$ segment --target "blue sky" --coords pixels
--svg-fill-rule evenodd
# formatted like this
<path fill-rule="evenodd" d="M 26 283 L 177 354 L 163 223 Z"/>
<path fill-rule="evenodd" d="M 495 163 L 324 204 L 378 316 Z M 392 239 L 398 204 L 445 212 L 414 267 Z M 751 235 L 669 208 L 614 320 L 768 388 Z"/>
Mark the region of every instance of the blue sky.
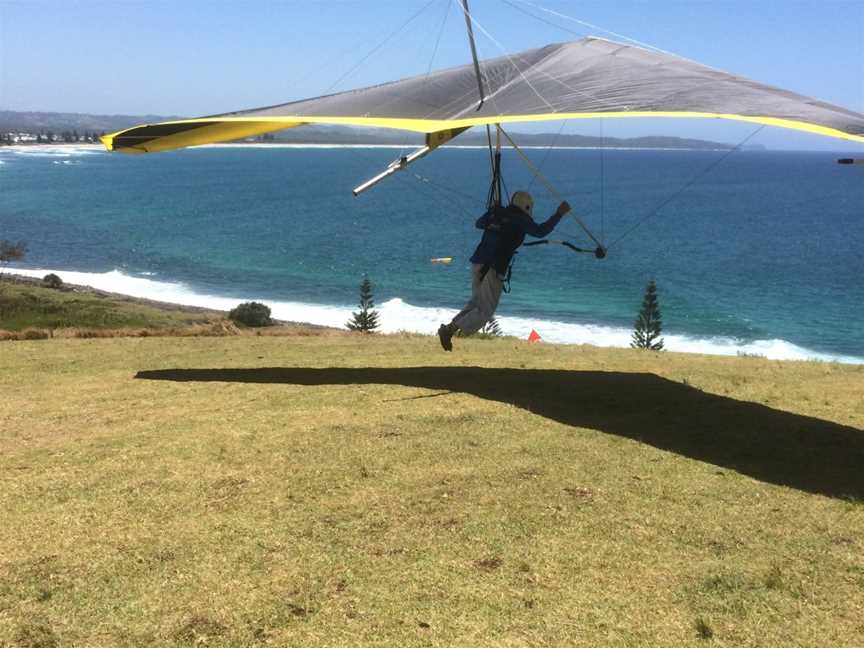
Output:
<path fill-rule="evenodd" d="M 453 0 L 259 1 L 152 1 L 0 0 L 0 109 L 124 114 L 201 115 L 272 104 L 423 73 L 427 70 L 470 62 L 463 19 Z M 478 30 L 477 43 L 481 59 L 511 52 L 590 34 L 612 37 L 609 33 L 579 24 L 574 18 L 700 62 L 724 70 L 864 112 L 864 0 L 642 1 L 470 0 L 473 15 L 497 43 Z M 754 126 L 710 120 L 608 120 L 567 124 L 564 132 L 622 136 L 669 134 L 737 142 L 753 131 Z M 767 128 L 752 140 L 773 147 L 863 149 L 853 144 Z"/>

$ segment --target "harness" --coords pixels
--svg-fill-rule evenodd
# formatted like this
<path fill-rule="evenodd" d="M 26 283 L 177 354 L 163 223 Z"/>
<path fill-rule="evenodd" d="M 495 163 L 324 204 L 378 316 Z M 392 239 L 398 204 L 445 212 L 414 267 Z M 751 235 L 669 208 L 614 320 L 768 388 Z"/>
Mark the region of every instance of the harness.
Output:
<path fill-rule="evenodd" d="M 480 273 L 481 280 L 490 269 L 494 269 L 502 279 L 502 288 L 504 293 L 510 293 L 513 268 L 517 249 L 522 245 L 525 236 L 523 230 L 513 223 L 522 212 L 512 213 L 519 208 L 511 206 L 502 207 L 502 188 L 500 135 L 498 135 L 492 159 L 492 176 L 487 201 L 487 213 L 492 215 L 491 221 L 485 230 L 492 230 L 497 232 L 497 238 L 493 261 L 484 265 Z M 490 136 L 490 154 L 492 151 L 492 145 Z"/>
<path fill-rule="evenodd" d="M 509 293 L 514 261 L 518 249 L 523 243 L 525 236 L 524 230 L 518 225 L 518 220 L 524 218 L 518 208 L 512 206 L 504 207 L 494 205 L 491 209 L 491 219 L 485 230 L 495 232 L 496 238 L 492 261 L 484 265 L 481 274 L 481 279 L 491 268 L 501 277 L 504 284 L 504 292 Z"/>

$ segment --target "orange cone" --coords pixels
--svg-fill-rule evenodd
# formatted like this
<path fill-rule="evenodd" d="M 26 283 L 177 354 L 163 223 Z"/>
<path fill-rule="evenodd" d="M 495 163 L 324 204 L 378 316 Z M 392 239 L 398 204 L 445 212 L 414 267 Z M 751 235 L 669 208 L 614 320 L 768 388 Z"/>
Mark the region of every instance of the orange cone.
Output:
<path fill-rule="evenodd" d="M 542 339 L 540 335 L 535 331 L 537 330 L 532 329 L 532 330 L 528 337 L 528 341 L 531 343 L 540 342 Z"/>

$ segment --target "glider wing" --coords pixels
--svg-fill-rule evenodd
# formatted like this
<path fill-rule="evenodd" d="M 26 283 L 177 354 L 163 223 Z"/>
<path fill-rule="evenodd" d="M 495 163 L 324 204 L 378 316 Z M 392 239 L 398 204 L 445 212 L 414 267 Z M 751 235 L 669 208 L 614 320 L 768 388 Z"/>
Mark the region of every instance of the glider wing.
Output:
<path fill-rule="evenodd" d="M 864 114 L 707 67 L 682 58 L 590 36 L 573 42 L 555 44 L 479 63 L 486 87 L 486 100 L 478 110 L 477 79 L 472 64 L 365 88 L 278 105 L 192 119 L 139 126 L 102 137 L 107 149 L 132 153 L 151 152 L 237 139 L 307 124 L 335 124 L 395 128 L 427 134 L 427 145 L 436 143 L 436 133 L 486 124 L 583 118 L 626 118 L 641 117 L 718 118 L 766 124 L 864 143 Z"/>

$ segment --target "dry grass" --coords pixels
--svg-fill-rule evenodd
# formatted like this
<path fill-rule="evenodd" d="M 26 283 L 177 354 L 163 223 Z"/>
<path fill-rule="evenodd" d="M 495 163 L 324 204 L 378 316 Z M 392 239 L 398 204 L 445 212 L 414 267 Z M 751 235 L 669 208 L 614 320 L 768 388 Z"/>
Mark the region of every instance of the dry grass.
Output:
<path fill-rule="evenodd" d="M 197 338 L 58 339 L 12 342 L 0 345 L 0 645 L 43 646 L 225 645 L 564 646 L 860 646 L 864 640 L 864 367 L 526 344 L 512 339 L 459 342 L 454 354 L 443 354 L 432 337 L 284 333 L 280 336 L 255 335 Z"/>

